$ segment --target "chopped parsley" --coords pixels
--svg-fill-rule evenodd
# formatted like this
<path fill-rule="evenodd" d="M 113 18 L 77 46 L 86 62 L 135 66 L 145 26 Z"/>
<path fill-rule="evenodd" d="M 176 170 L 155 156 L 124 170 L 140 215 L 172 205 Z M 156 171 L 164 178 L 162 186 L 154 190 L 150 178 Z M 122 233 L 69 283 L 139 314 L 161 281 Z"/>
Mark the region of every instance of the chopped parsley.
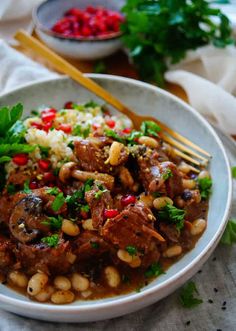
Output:
<path fill-rule="evenodd" d="M 90 241 L 90 244 L 92 248 L 97 249 L 100 247 L 100 246 L 98 242 Z"/>
<path fill-rule="evenodd" d="M 163 180 L 165 181 L 174 176 L 173 175 L 173 174 L 171 170 L 170 169 L 166 169 L 166 170 L 162 175 Z"/>
<path fill-rule="evenodd" d="M 57 194 L 52 204 L 52 210 L 56 212 L 60 210 L 61 206 L 62 207 L 66 200 L 63 194 L 63 192 L 59 192 L 61 193 Z"/>
<path fill-rule="evenodd" d="M 51 187 L 53 188 L 49 188 L 46 190 L 46 194 L 47 193 L 54 196 L 58 195 L 60 192 L 58 188 L 59 187 Z"/>
<path fill-rule="evenodd" d="M 101 199 L 99 198 L 103 195 L 102 194 L 108 191 L 107 189 L 102 186 L 104 185 L 99 184 L 98 186 L 99 190 L 97 192 L 96 191 L 94 195 L 95 199 Z"/>
<path fill-rule="evenodd" d="M 44 221 L 40 222 L 43 224 L 51 227 L 51 229 L 56 230 L 57 230 L 61 229 L 62 223 L 63 218 L 60 216 L 56 217 L 48 217 L 48 219 Z"/>
<path fill-rule="evenodd" d="M 30 194 L 32 192 L 30 188 L 29 187 L 30 180 L 28 178 L 24 183 L 23 189 L 23 193 Z"/>
<path fill-rule="evenodd" d="M 10 195 L 16 193 L 17 191 L 16 186 L 14 184 L 10 183 L 9 183 L 6 188 L 7 191 Z"/>
<path fill-rule="evenodd" d="M 179 209 L 174 206 L 170 204 L 167 204 L 166 206 L 161 209 L 158 213 L 160 220 L 165 220 L 175 224 L 177 230 L 180 231 L 184 226 L 184 224 L 185 210 Z"/>
<path fill-rule="evenodd" d="M 232 176 L 235 180 L 236 178 L 236 166 L 232 167 Z"/>
<path fill-rule="evenodd" d="M 50 147 L 47 147 L 40 145 L 37 146 L 39 147 L 42 158 L 47 158 L 49 155 Z"/>
<path fill-rule="evenodd" d="M 146 275 L 144 276 L 148 278 L 155 277 L 156 277 L 160 275 L 165 273 L 162 268 L 160 264 L 161 263 L 155 262 L 146 270 L 146 271 L 144 275 Z"/>
<path fill-rule="evenodd" d="M 0 159 L 0 164 L 5 163 L 11 161 L 12 158 L 9 156 L 1 156 Z"/>
<path fill-rule="evenodd" d="M 140 126 L 141 131 L 144 135 L 158 137 L 158 134 L 161 130 L 160 126 L 153 121 L 144 121 L 143 123 L 142 121 L 141 128 Z"/>
<path fill-rule="evenodd" d="M 199 190 L 200 190 L 201 197 L 203 200 L 207 200 L 212 192 L 212 179 L 208 177 L 204 177 L 206 178 L 200 178 L 196 181 L 198 181 Z"/>
<path fill-rule="evenodd" d="M 41 242 L 45 243 L 46 244 L 50 247 L 56 247 L 58 245 L 59 241 L 59 236 L 58 234 L 54 234 L 52 235 L 47 237 L 43 237 L 41 240 Z"/>
<path fill-rule="evenodd" d="M 84 126 L 84 127 L 78 124 L 78 125 L 75 126 L 73 130 L 72 135 L 76 136 L 80 136 L 84 138 L 87 138 L 89 135 L 91 131 L 91 127 L 90 125 Z"/>
<path fill-rule="evenodd" d="M 87 108 L 93 108 L 100 107 L 99 104 L 92 100 L 84 104 L 84 107 Z"/>
<path fill-rule="evenodd" d="M 187 285 L 183 287 L 180 293 L 180 301 L 183 307 L 188 308 L 192 308 L 202 303 L 203 301 L 199 298 L 197 298 L 193 295 L 197 294 L 198 296 L 198 291 L 194 282 L 190 281 Z"/>
<path fill-rule="evenodd" d="M 134 246 L 129 245 L 129 247 L 128 245 L 125 249 L 129 254 L 129 255 L 133 256 L 137 255 L 137 248 Z"/>
<path fill-rule="evenodd" d="M 105 135 L 108 137 L 114 138 L 117 141 L 121 143 L 125 144 L 126 142 L 125 138 L 121 137 L 118 133 L 113 130 L 109 129 L 105 129 L 107 130 L 104 130 Z"/>
<path fill-rule="evenodd" d="M 81 205 L 80 209 L 83 213 L 84 212 L 88 213 L 90 210 L 90 208 L 88 204 L 84 205 Z"/>
<path fill-rule="evenodd" d="M 221 243 L 229 245 L 236 243 L 236 219 L 232 219 L 228 221 L 226 228 L 223 235 L 221 239 Z"/>

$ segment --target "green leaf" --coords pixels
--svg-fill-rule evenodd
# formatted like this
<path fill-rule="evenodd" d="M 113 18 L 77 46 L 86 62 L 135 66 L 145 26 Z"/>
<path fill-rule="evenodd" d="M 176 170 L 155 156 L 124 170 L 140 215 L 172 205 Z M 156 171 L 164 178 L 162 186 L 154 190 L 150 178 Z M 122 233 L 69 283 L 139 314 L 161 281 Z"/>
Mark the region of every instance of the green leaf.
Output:
<path fill-rule="evenodd" d="M 52 204 L 52 210 L 56 212 L 59 211 L 61 207 L 62 207 L 66 200 L 63 194 L 63 192 L 62 192 L 58 194 L 55 198 Z"/>
<path fill-rule="evenodd" d="M 30 188 L 29 187 L 30 180 L 28 179 L 24 182 L 23 191 L 24 193 L 29 194 L 32 192 Z"/>
<path fill-rule="evenodd" d="M 158 137 L 158 133 L 162 130 L 161 129 L 155 122 L 151 121 L 144 121 L 141 125 L 141 130 L 144 135 L 152 136 L 157 137 Z"/>
<path fill-rule="evenodd" d="M 100 61 L 95 62 L 93 69 L 94 74 L 95 73 L 99 73 L 97 74 L 102 73 L 100 74 L 106 73 L 107 70 L 105 62 L 100 60 Z"/>
<path fill-rule="evenodd" d="M 156 277 L 160 275 L 165 273 L 162 268 L 160 264 L 161 263 L 156 262 L 152 264 L 146 271 L 144 275 L 146 275 L 144 276 L 148 278 L 155 277 Z"/>
<path fill-rule="evenodd" d="M 25 141 L 24 137 L 27 129 L 26 128 L 23 123 L 23 122 L 18 120 L 8 131 L 5 138 L 3 142 L 8 143 L 21 143 L 25 142 Z"/>
<path fill-rule="evenodd" d="M 183 287 L 180 293 L 180 301 L 183 307 L 188 308 L 192 308 L 202 303 L 203 302 L 200 298 L 196 298 L 195 295 L 197 294 L 198 296 L 198 291 L 194 282 L 190 281 L 187 285 Z"/>
<path fill-rule="evenodd" d="M 235 180 L 236 178 L 236 166 L 232 167 L 232 176 Z"/>
<path fill-rule="evenodd" d="M 4 137 L 7 133 L 7 131 L 21 118 L 23 111 L 23 107 L 21 103 L 17 104 L 11 108 L 9 107 L 4 107 L 0 109 L 0 119 L 1 117 L 0 126 L 0 136 Z"/>
<path fill-rule="evenodd" d="M 54 234 L 52 235 L 47 237 L 43 237 L 41 240 L 41 242 L 45 243 L 46 244 L 50 247 L 56 247 L 58 245 L 59 241 L 59 236 L 58 234 Z"/>
<path fill-rule="evenodd" d="M 0 156 L 13 156 L 14 154 L 23 153 L 29 153 L 35 150 L 36 146 L 37 145 L 32 145 L 13 143 L 15 144 L 0 144 Z"/>
<path fill-rule="evenodd" d="M 72 135 L 76 136 L 80 136 L 84 138 L 87 138 L 88 137 L 91 130 L 91 126 L 89 125 L 88 125 L 84 127 L 80 126 L 82 125 L 79 125 L 79 124 L 75 126 L 73 130 Z"/>
<path fill-rule="evenodd" d="M 0 159 L 0 164 L 5 163 L 11 161 L 12 158 L 8 156 L 1 156 Z"/>
<path fill-rule="evenodd" d="M 47 193 L 54 196 L 58 195 L 60 192 L 58 188 L 59 187 L 52 187 L 47 189 L 46 188 L 46 193 Z"/>
<path fill-rule="evenodd" d="M 62 223 L 63 218 L 59 215 L 58 217 L 48 217 L 47 220 L 40 222 L 45 225 L 50 226 L 51 229 L 53 230 L 57 230 L 61 229 Z"/>
<path fill-rule="evenodd" d="M 99 198 L 103 195 L 102 194 L 108 191 L 105 187 L 102 187 L 104 186 L 99 184 L 98 186 L 99 190 L 97 192 L 96 191 L 94 195 L 95 199 L 101 199 Z"/>
<path fill-rule="evenodd" d="M 204 177 L 206 178 L 200 178 L 197 180 L 201 196 L 203 200 L 207 200 L 211 194 L 212 192 L 211 187 L 212 189 L 212 179 L 208 177 Z"/>
<path fill-rule="evenodd" d="M 93 108 L 100 107 L 99 104 L 92 100 L 84 104 L 84 107 L 87 108 Z"/>
<path fill-rule="evenodd" d="M 228 221 L 226 228 L 223 235 L 221 239 L 221 243 L 228 245 L 232 245 L 232 244 L 236 243 L 236 219 L 232 219 Z"/>
<path fill-rule="evenodd" d="M 162 175 L 163 180 L 165 181 L 172 177 L 173 177 L 173 173 L 172 173 L 171 169 L 166 169 L 166 170 Z"/>
<path fill-rule="evenodd" d="M 49 156 L 49 152 L 51 148 L 50 147 L 46 147 L 41 145 L 38 145 L 39 149 L 40 149 L 41 157 L 43 158 L 47 158 Z"/>
<path fill-rule="evenodd" d="M 133 256 L 137 255 L 137 248 L 134 246 L 129 245 L 129 247 L 128 245 L 125 249 L 129 254 L 129 255 Z"/>
<path fill-rule="evenodd" d="M 167 204 L 166 206 L 161 209 L 158 213 L 158 216 L 160 220 L 163 220 L 168 221 L 175 224 L 176 228 L 180 231 L 184 226 L 184 218 L 186 213 L 185 210 L 179 209 L 174 206 L 170 204 Z"/>
<path fill-rule="evenodd" d="M 126 141 L 124 137 L 123 139 L 118 133 L 113 130 L 109 129 L 106 129 L 104 132 L 107 137 L 110 137 L 119 142 L 125 144 Z"/>

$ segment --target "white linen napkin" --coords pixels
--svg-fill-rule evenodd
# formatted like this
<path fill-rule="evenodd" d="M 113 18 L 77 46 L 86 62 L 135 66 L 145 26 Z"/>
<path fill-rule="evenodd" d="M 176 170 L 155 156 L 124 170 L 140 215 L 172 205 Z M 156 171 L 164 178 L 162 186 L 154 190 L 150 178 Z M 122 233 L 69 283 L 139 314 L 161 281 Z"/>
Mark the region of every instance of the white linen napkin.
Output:
<path fill-rule="evenodd" d="M 22 54 L 18 52 L 5 43 L 7 42 L 0 39 L 0 93 L 1 94 L 5 93 L 14 88 L 22 86 L 32 81 L 37 81 L 49 78 L 57 77 L 57 74 L 50 71 L 39 64 L 31 60 Z"/>
<path fill-rule="evenodd" d="M 232 95 L 236 94 L 236 48 L 232 46 L 222 49 L 211 46 L 205 46 L 193 51 L 189 52 L 185 60 L 177 65 L 171 67 L 170 70 L 164 75 L 167 81 L 178 84 L 184 89 L 188 96 L 190 104 L 211 122 L 212 122 L 225 132 L 229 134 L 236 134 L 236 98 Z"/>

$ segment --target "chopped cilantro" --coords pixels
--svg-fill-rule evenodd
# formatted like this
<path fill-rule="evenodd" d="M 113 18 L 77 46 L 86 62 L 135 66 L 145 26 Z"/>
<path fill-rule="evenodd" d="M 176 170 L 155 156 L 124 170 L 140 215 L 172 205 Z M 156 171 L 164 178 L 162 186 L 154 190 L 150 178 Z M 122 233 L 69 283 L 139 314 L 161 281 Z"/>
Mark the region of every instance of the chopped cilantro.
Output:
<path fill-rule="evenodd" d="M 166 206 L 161 209 L 158 213 L 160 220 L 165 220 L 175 224 L 176 228 L 180 231 L 184 226 L 184 224 L 185 210 L 179 209 L 174 206 L 170 205 L 172 204 L 167 204 Z"/>
<path fill-rule="evenodd" d="M 84 107 L 87 108 L 94 108 L 99 107 L 99 104 L 95 102 L 92 100 L 84 104 Z"/>
<path fill-rule="evenodd" d="M 50 147 L 47 147 L 40 145 L 37 146 L 39 147 L 42 158 L 46 158 L 50 155 L 49 154 Z"/>
<path fill-rule="evenodd" d="M 32 192 L 30 188 L 29 189 L 29 184 L 30 180 L 28 179 L 24 182 L 23 191 L 24 193 L 29 194 Z"/>
<path fill-rule="evenodd" d="M 97 249 L 100 247 L 100 246 L 98 242 L 90 241 L 90 244 L 92 248 Z"/>
<path fill-rule="evenodd" d="M 221 243 L 229 245 L 236 243 L 236 219 L 232 219 L 228 221 L 226 228 L 223 235 L 221 239 Z"/>
<path fill-rule="evenodd" d="M 108 191 L 107 189 L 102 186 L 104 185 L 98 185 L 99 190 L 97 192 L 96 191 L 94 196 L 96 200 L 97 199 L 101 199 L 99 198 L 103 195 L 102 194 Z"/>
<path fill-rule="evenodd" d="M 183 287 L 180 293 L 180 301 L 183 307 L 188 308 L 192 308 L 202 303 L 203 301 L 200 299 L 195 297 L 194 294 L 198 294 L 198 291 L 194 282 L 190 281 L 187 285 Z"/>
<path fill-rule="evenodd" d="M 105 135 L 109 137 L 113 138 L 117 141 L 121 143 L 125 144 L 126 142 L 125 138 L 122 138 L 118 133 L 113 130 L 109 129 L 105 129 L 107 130 L 104 130 Z"/>
<path fill-rule="evenodd" d="M 207 200 L 209 197 L 212 191 L 211 189 L 212 187 L 212 179 L 208 177 L 204 177 L 206 178 L 199 178 L 198 180 L 198 184 L 201 196 L 203 200 Z"/>
<path fill-rule="evenodd" d="M 146 271 L 144 275 L 148 278 L 155 277 L 160 276 L 158 275 L 164 274 L 164 272 L 161 266 L 158 262 L 154 262 Z"/>
<path fill-rule="evenodd" d="M 60 192 L 58 188 L 59 187 L 51 187 L 53 188 L 49 188 L 46 190 L 46 194 L 47 193 L 51 195 L 54 195 L 55 196 L 59 194 Z"/>
<path fill-rule="evenodd" d="M 76 125 L 73 130 L 72 135 L 76 136 L 80 136 L 84 138 L 87 138 L 89 135 L 91 130 L 91 126 L 89 125 L 88 125 L 85 127 L 84 127 L 80 125 Z"/>
<path fill-rule="evenodd" d="M 236 166 L 232 167 L 232 176 L 235 180 L 236 178 Z"/>
<path fill-rule="evenodd" d="M 129 247 L 128 245 L 125 249 L 129 254 L 130 255 L 132 256 L 137 255 L 137 248 L 134 246 L 129 245 Z"/>
<path fill-rule="evenodd" d="M 42 224 L 47 225 L 51 227 L 51 229 L 55 230 L 59 230 L 61 227 L 62 226 L 62 222 L 63 218 L 59 215 L 58 217 L 48 217 L 48 219 L 44 221 L 41 222 Z"/>
<path fill-rule="evenodd" d="M 11 183 L 9 183 L 6 188 L 7 191 L 10 195 L 16 193 L 17 190 L 15 185 Z"/>
<path fill-rule="evenodd" d="M 63 194 L 63 192 L 60 192 L 55 198 L 52 204 L 52 210 L 56 212 L 60 210 L 60 209 L 63 205 L 64 204 L 66 199 L 65 198 Z"/>
<path fill-rule="evenodd" d="M 155 123 L 156 122 L 150 121 L 144 121 L 141 125 L 141 127 L 140 127 L 143 134 L 146 135 L 151 136 L 158 137 L 158 134 L 161 130 L 160 126 Z"/>
<path fill-rule="evenodd" d="M 47 237 L 43 237 L 41 240 L 41 242 L 45 243 L 46 244 L 50 247 L 56 247 L 58 244 L 59 240 L 59 236 L 58 234 L 54 234 L 52 235 Z"/>
<path fill-rule="evenodd" d="M 81 211 L 84 212 L 88 213 L 90 209 L 89 205 L 87 203 L 86 205 L 82 205 L 80 208 Z"/>
<path fill-rule="evenodd" d="M 9 156 L 1 156 L 0 159 L 0 164 L 5 163 L 11 161 L 12 158 Z"/>
<path fill-rule="evenodd" d="M 166 170 L 162 175 L 163 180 L 165 181 L 172 177 L 173 175 L 172 171 L 170 169 L 166 169 Z"/>
<path fill-rule="evenodd" d="M 90 191 L 94 182 L 95 181 L 91 178 L 89 178 L 89 180 L 88 178 L 84 184 L 84 192 L 86 192 Z"/>
<path fill-rule="evenodd" d="M 127 141 L 129 145 L 137 144 L 136 140 L 140 137 L 144 135 L 143 134 L 142 132 L 133 130 L 128 136 L 126 136 Z"/>

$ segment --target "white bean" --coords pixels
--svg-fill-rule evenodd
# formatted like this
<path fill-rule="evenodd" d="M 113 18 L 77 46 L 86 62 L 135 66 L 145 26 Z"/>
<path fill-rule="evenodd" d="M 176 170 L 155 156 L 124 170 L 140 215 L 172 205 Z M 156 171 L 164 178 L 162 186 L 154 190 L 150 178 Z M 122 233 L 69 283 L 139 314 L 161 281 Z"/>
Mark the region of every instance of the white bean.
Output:
<path fill-rule="evenodd" d="M 191 167 L 187 164 L 185 162 L 181 162 L 179 166 L 178 165 L 178 170 L 182 172 L 183 173 L 187 174 L 191 171 Z"/>
<path fill-rule="evenodd" d="M 183 188 L 186 189 L 190 189 L 190 190 L 195 188 L 196 186 L 196 182 L 194 180 L 188 179 L 184 179 L 182 180 L 183 186 Z"/>
<path fill-rule="evenodd" d="M 74 273 L 71 278 L 71 281 L 73 289 L 80 292 L 85 291 L 89 288 L 89 280 L 85 277 L 78 273 Z"/>
<path fill-rule="evenodd" d="M 114 142 L 113 142 L 110 148 L 109 152 L 109 156 L 108 161 L 112 166 L 116 166 L 119 165 L 121 157 L 122 150 L 126 149 L 125 148 L 125 146 L 123 144 L 116 141 Z"/>
<path fill-rule="evenodd" d="M 82 222 L 82 226 L 84 230 L 87 230 L 92 231 L 96 230 L 93 226 L 93 222 L 91 218 L 83 221 Z"/>
<path fill-rule="evenodd" d="M 62 224 L 62 231 L 66 234 L 70 236 L 77 236 L 80 232 L 79 226 L 75 223 L 67 219 L 63 219 Z"/>
<path fill-rule="evenodd" d="M 193 236 L 197 235 L 201 233 L 205 230 L 206 226 L 206 220 L 202 219 L 197 219 L 192 222 L 192 226 L 191 231 L 190 231 Z"/>
<path fill-rule="evenodd" d="M 124 262 L 129 263 L 133 262 L 132 261 L 132 256 L 126 251 L 122 249 L 119 249 L 117 253 L 118 258 Z"/>
<path fill-rule="evenodd" d="M 169 247 L 163 254 L 163 256 L 169 258 L 177 256 L 181 254 L 182 252 L 182 247 L 178 245 L 174 245 L 176 246 Z"/>
<path fill-rule="evenodd" d="M 17 286 L 22 288 L 26 288 L 28 284 L 28 280 L 27 276 L 23 273 L 19 271 L 12 271 L 8 276 L 12 283 Z"/>
<path fill-rule="evenodd" d="M 45 302 L 49 300 L 51 296 L 54 292 L 55 291 L 53 287 L 51 286 L 44 286 L 46 287 L 42 290 L 36 295 L 35 294 L 35 299 L 40 302 Z"/>
<path fill-rule="evenodd" d="M 141 193 L 140 196 L 140 201 L 144 203 L 144 205 L 145 205 L 150 208 L 153 206 L 154 197 L 151 195 L 145 195 L 145 193 Z"/>
<path fill-rule="evenodd" d="M 158 146 L 158 142 L 153 138 L 146 136 L 142 136 L 138 139 L 138 143 L 141 144 L 142 144 L 148 147 L 153 148 L 157 148 Z"/>
<path fill-rule="evenodd" d="M 119 285 L 121 280 L 120 275 L 118 271 L 115 267 L 111 266 L 107 266 L 104 271 L 107 282 L 110 287 L 115 288 Z"/>
<path fill-rule="evenodd" d="M 45 286 L 48 281 L 48 277 L 46 274 L 37 272 L 35 275 L 32 276 L 28 283 L 27 292 L 32 296 L 34 296 L 38 294 Z"/>
<path fill-rule="evenodd" d="M 54 280 L 54 284 L 57 289 L 62 290 L 69 290 L 71 287 L 71 283 L 69 279 L 67 277 L 63 276 L 57 276 Z"/>
<path fill-rule="evenodd" d="M 61 304 L 72 303 L 70 302 L 74 301 L 75 296 L 74 293 L 68 290 L 67 291 L 61 290 L 54 292 L 51 297 L 51 301 L 56 304 Z"/>
<path fill-rule="evenodd" d="M 140 266 L 141 264 L 141 260 L 139 256 L 137 255 L 138 256 L 134 256 L 130 264 L 129 264 L 131 268 L 136 268 Z"/>
<path fill-rule="evenodd" d="M 173 205 L 173 203 L 172 199 L 171 199 L 168 197 L 158 197 L 160 198 L 156 198 L 153 202 L 153 206 L 157 209 L 159 210 L 163 208 L 168 204 Z"/>
<path fill-rule="evenodd" d="M 81 292 L 81 295 L 85 298 L 86 298 L 92 295 L 92 291 L 90 290 L 85 291 Z"/>
<path fill-rule="evenodd" d="M 198 178 L 198 179 L 209 178 L 210 178 L 210 174 L 207 170 L 203 170 L 199 173 Z"/>

